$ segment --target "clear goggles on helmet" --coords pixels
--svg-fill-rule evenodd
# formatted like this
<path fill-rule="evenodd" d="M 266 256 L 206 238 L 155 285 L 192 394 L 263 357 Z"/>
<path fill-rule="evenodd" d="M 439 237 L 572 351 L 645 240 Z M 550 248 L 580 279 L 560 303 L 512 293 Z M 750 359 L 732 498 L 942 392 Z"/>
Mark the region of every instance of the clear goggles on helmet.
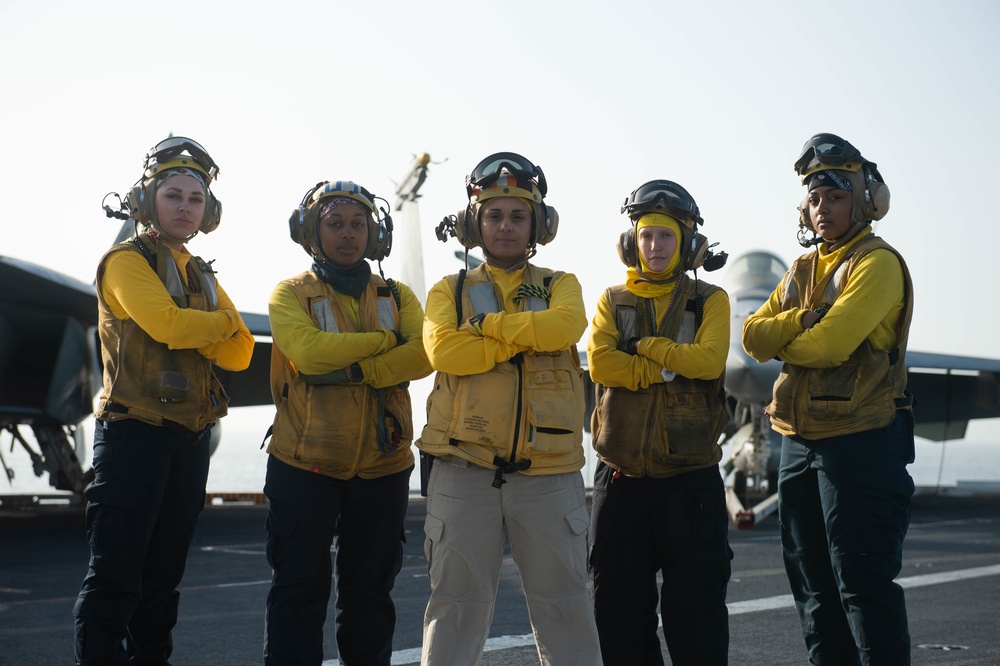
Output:
<path fill-rule="evenodd" d="M 154 145 L 146 156 L 147 169 L 154 163 L 162 164 L 180 156 L 185 152 L 204 169 L 211 180 L 216 180 L 219 172 L 217 165 L 205 149 L 198 143 L 186 137 L 170 137 Z"/>
<path fill-rule="evenodd" d="M 804 177 L 822 168 L 834 167 L 850 171 L 856 171 L 864 160 L 860 152 L 850 143 L 833 134 L 823 133 L 812 136 L 804 145 L 800 156 L 794 165 L 795 171 L 798 175 Z"/>
<path fill-rule="evenodd" d="M 491 155 L 482 160 L 466 178 L 467 195 L 471 198 L 474 188 L 485 189 L 494 183 L 500 176 L 504 170 L 519 180 L 536 180 L 538 190 L 543 198 L 547 192 L 547 184 L 541 168 L 533 164 L 523 156 L 510 152 L 499 152 Z"/>
<path fill-rule="evenodd" d="M 683 187 L 669 180 L 653 180 L 642 185 L 631 193 L 625 200 L 621 208 L 621 213 L 626 213 L 633 219 L 637 214 L 649 212 L 666 212 L 680 221 L 689 225 L 694 224 L 703 224 L 699 209 L 692 197 Z"/>

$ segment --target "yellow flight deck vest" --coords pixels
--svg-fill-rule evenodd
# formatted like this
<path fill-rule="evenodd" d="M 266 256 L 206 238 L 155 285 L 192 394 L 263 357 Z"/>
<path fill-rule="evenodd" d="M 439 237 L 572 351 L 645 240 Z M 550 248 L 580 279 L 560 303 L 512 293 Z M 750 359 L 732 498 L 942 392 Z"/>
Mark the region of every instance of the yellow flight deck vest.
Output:
<path fill-rule="evenodd" d="M 716 465 L 723 455 L 717 440 L 730 419 L 725 406 L 724 373 L 714 380 L 690 379 L 674 373 L 670 380 L 634 390 L 597 384 L 597 402 L 592 417 L 592 431 L 595 450 L 604 463 L 628 476 L 664 478 Z M 620 340 L 653 336 L 665 337 L 681 344 L 693 344 L 700 321 L 700 304 L 721 288 L 702 282 L 695 282 L 682 275 L 671 295 L 671 299 L 660 326 L 656 327 L 653 299 L 637 297 L 623 285 L 609 288 L 606 293 L 613 310 Z"/>
<path fill-rule="evenodd" d="M 874 349 L 866 338 L 843 364 L 830 368 L 807 368 L 784 363 L 773 390 L 773 400 L 767 409 L 774 430 L 786 436 L 799 435 L 808 439 L 820 439 L 881 428 L 892 422 L 898 409 L 909 409 L 912 401 L 905 393 L 906 381 L 905 353 L 912 313 L 912 282 L 906 263 L 896 250 L 875 235 L 868 235 L 846 254 L 839 265 L 816 284 L 815 279 L 818 253 L 812 252 L 799 258 L 787 273 L 783 288 L 782 311 L 795 308 L 814 310 L 825 304 L 832 306 L 842 292 L 858 262 L 870 252 L 880 249 L 891 251 L 897 256 L 904 275 L 903 309 L 896 327 L 896 348 L 889 350 Z"/>
<path fill-rule="evenodd" d="M 177 424 L 192 432 L 200 432 L 227 413 L 228 398 L 213 370 L 211 362 L 194 349 L 171 349 L 151 337 L 131 319 L 119 320 L 111 311 L 102 294 L 102 284 L 106 263 L 113 253 L 127 251 L 144 254 L 178 307 L 209 311 L 218 310 L 218 291 L 212 268 L 198 257 L 192 257 L 187 264 L 189 276 L 182 276 L 168 246 L 162 243 L 155 243 L 148 234 L 140 234 L 138 238 L 115 245 L 102 258 L 98 268 L 97 291 L 99 306 L 99 330 L 104 368 L 104 388 L 95 414 L 97 419 L 109 421 L 132 418 L 155 425 L 163 425 L 176 429 Z"/>
<path fill-rule="evenodd" d="M 427 400 L 427 424 L 416 446 L 432 456 L 456 456 L 486 468 L 499 468 L 503 465 L 518 465 L 516 470 L 528 475 L 556 474 L 577 471 L 583 466 L 582 430 L 584 410 L 583 373 L 574 344 L 569 349 L 552 352 L 527 352 L 497 364 L 487 372 L 469 375 L 436 374 L 434 388 Z M 456 274 L 447 278 L 455 289 L 461 288 L 461 314 L 458 318 L 459 325 L 475 314 L 501 312 L 502 298 L 485 264 L 467 272 L 461 287 Z M 564 274 L 529 264 L 524 267 L 523 284 L 546 287 Z M 549 308 L 545 298 L 532 296 L 520 300 L 519 311 L 541 311 Z"/>
<path fill-rule="evenodd" d="M 344 370 L 335 371 L 319 377 L 299 374 L 275 343 L 272 347 L 271 370 L 271 387 L 277 411 L 267 452 L 290 466 L 345 480 L 358 476 L 368 480 L 403 471 L 415 464 L 410 445 L 413 435 L 412 411 L 408 383 L 377 389 L 366 383 L 347 382 Z M 316 327 L 325 332 L 373 332 L 379 329 L 400 330 L 400 319 L 398 306 L 388 285 L 381 277 L 373 275 L 359 300 L 361 327 L 357 326 L 351 313 L 332 288 L 310 271 L 283 282 L 292 288 Z M 379 428 L 383 430 L 383 445 L 390 445 L 386 454 L 379 449 Z"/>

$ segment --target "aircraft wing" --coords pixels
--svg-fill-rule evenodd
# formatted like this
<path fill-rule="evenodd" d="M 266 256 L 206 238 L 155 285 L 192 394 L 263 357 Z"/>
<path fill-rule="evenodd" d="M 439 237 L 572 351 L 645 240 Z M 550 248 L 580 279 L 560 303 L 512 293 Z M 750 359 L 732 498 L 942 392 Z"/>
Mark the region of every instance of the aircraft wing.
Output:
<path fill-rule="evenodd" d="M 969 419 L 1000 418 L 1000 360 L 912 351 L 907 351 L 906 358 L 908 382 L 906 387 L 914 396 L 914 414 L 916 421 L 916 435 L 935 441 L 964 438 Z"/>
<path fill-rule="evenodd" d="M 0 394 L 0 421 L 7 423 L 50 421 L 76 424 L 92 411 L 94 356 L 91 347 L 88 330 L 97 324 L 97 297 L 93 286 L 53 270 L 28 262 L 8 257 L 0 257 Z"/>
<path fill-rule="evenodd" d="M 63 313 L 77 318 L 89 324 L 96 324 L 98 317 L 96 292 L 94 286 L 53 270 L 15 258 L 0 256 L 0 284 L 3 288 L 0 294 L 0 301 L 5 312 L 10 308 L 30 308 Z"/>

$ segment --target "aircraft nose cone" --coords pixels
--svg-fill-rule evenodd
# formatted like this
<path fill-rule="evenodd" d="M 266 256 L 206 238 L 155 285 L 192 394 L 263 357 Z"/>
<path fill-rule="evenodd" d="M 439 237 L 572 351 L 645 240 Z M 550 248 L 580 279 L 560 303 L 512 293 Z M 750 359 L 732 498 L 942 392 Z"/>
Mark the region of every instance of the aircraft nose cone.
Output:
<path fill-rule="evenodd" d="M 774 383 L 778 376 L 782 365 L 780 361 L 770 360 L 764 363 L 759 363 L 747 355 L 740 344 L 734 341 L 731 347 L 726 366 L 726 390 L 740 400 L 765 404 L 770 402 Z"/>

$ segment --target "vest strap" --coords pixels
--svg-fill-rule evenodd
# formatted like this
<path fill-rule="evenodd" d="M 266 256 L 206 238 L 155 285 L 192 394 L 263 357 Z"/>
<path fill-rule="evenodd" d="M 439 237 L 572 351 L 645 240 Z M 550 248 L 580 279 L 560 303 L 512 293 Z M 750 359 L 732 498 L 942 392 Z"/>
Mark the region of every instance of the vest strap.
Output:
<path fill-rule="evenodd" d="M 500 489 L 502 485 L 506 483 L 505 474 L 519 472 L 528 469 L 531 465 L 531 460 L 513 463 L 504 459 L 499 456 L 495 456 L 493 462 L 494 465 L 497 469 L 492 485 L 493 488 Z"/>

